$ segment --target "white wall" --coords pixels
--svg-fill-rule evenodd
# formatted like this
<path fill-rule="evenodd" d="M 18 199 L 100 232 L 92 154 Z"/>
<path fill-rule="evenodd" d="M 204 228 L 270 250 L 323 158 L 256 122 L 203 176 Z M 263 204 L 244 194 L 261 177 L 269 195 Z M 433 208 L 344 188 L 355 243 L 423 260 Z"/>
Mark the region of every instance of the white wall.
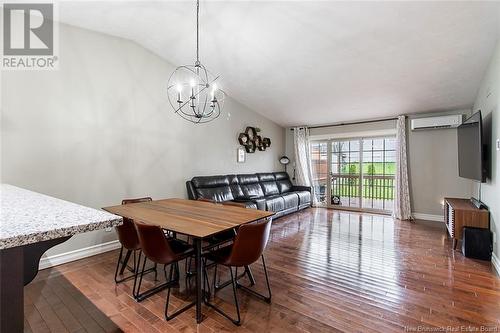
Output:
<path fill-rule="evenodd" d="M 500 174 L 499 152 L 495 148 L 496 140 L 500 138 L 500 114 L 499 110 L 500 100 L 500 41 L 497 46 L 488 69 L 483 79 L 475 101 L 473 111 L 481 110 L 482 112 L 484 126 L 488 145 L 488 153 L 490 154 L 491 168 L 491 173 L 486 183 L 481 185 L 481 199 L 485 204 L 489 206 L 491 217 L 490 216 L 491 229 L 496 235 L 496 241 L 494 244 L 494 253 L 498 259 L 500 256 L 500 244 L 498 240 L 500 233 L 500 184 L 498 178 Z"/>
<path fill-rule="evenodd" d="M 4 72 L 2 76 L 2 121 L 1 128 L 2 150 L 2 181 L 96 208 L 117 204 L 124 198 L 147 196 L 157 198 L 186 197 L 185 181 L 196 175 L 257 172 L 281 170 L 278 159 L 284 151 L 284 129 L 230 98 L 226 102 L 224 115 L 211 123 L 199 125 L 192 124 L 173 114 L 165 93 L 167 80 L 174 67 L 154 54 L 130 41 L 65 25 L 60 25 L 60 69 L 56 71 L 36 72 Z M 248 125 L 260 127 L 264 135 L 271 138 L 272 144 L 268 151 L 248 154 L 246 164 L 236 164 L 237 135 Z M 49 252 L 53 254 L 97 244 L 114 239 L 114 234 L 101 231 L 77 236 Z"/>

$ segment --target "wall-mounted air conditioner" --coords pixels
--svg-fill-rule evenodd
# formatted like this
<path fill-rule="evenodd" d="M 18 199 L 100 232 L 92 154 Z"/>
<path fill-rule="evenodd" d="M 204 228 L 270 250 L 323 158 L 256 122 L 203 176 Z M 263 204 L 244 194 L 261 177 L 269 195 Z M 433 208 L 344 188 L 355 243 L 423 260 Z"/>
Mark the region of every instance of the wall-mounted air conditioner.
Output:
<path fill-rule="evenodd" d="M 454 115 L 442 116 L 419 118 L 411 119 L 411 131 L 422 130 L 435 129 L 456 128 L 462 123 L 463 115 L 459 114 L 460 115 Z"/>

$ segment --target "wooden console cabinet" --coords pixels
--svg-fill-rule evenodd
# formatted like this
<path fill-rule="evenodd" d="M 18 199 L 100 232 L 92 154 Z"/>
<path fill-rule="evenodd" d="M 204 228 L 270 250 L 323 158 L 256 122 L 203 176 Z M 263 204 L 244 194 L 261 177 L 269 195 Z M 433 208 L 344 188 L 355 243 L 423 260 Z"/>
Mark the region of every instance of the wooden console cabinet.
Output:
<path fill-rule="evenodd" d="M 463 226 L 489 229 L 489 211 L 483 208 L 479 209 L 472 204 L 469 199 L 449 198 L 444 198 L 444 218 L 449 234 L 453 240 L 453 248 L 456 248 L 458 241 L 462 239 Z"/>

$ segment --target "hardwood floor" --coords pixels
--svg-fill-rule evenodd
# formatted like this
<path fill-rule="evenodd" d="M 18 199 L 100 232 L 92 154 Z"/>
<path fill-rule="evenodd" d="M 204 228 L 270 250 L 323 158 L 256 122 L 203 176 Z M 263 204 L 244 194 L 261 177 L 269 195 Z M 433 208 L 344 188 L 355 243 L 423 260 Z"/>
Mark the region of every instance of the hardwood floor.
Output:
<path fill-rule="evenodd" d="M 320 209 L 310 209 L 273 221 L 271 240 L 266 251 L 266 256 L 273 294 L 271 306 L 243 292 L 239 292 L 243 325 L 238 328 L 209 308 L 204 307 L 205 321 L 196 327 L 193 308 L 168 323 L 164 320 L 165 291 L 138 304 L 131 297 L 132 281 L 115 286 L 113 275 L 118 252 L 114 251 L 40 272 L 36 280 L 26 288 L 25 308 L 26 316 L 26 332 L 225 332 L 233 331 L 250 332 L 408 332 L 443 327 L 460 331 L 461 326 L 471 329 L 500 329 L 500 280 L 493 271 L 490 263 L 465 258 L 458 252 L 452 250 L 443 225 L 436 222 L 419 221 L 412 223 L 394 220 L 390 217 Z M 216 302 L 228 311 L 234 311 L 230 287 L 218 292 Z M 180 290 L 173 293 L 172 310 L 185 303 L 189 285 L 182 281 Z M 256 264 L 252 268 L 260 291 L 264 290 L 262 265 Z M 153 275 L 148 275 L 148 284 L 152 283 Z"/>

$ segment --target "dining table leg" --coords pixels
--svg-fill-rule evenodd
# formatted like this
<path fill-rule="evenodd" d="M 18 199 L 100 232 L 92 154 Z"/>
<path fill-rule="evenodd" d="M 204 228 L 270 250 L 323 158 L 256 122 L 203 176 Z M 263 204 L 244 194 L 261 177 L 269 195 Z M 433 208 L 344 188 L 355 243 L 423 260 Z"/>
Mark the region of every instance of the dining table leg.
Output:
<path fill-rule="evenodd" d="M 202 322 L 202 314 L 201 310 L 202 304 L 202 275 L 203 273 L 201 256 L 202 246 L 201 238 L 194 238 L 195 255 L 196 275 L 196 320 L 198 324 Z"/>

